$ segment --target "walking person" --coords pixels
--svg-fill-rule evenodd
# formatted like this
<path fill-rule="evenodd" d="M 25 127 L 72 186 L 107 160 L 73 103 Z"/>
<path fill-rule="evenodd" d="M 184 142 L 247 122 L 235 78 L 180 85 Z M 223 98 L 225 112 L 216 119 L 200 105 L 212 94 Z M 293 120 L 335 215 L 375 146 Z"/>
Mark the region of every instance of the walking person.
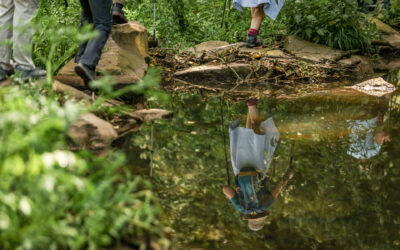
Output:
<path fill-rule="evenodd" d="M 266 172 L 272 160 L 280 135 L 271 117 L 263 122 L 257 107 L 257 101 L 253 100 L 247 101 L 248 113 L 246 124 L 246 128 L 239 127 L 239 120 L 234 121 L 230 127 L 230 146 L 232 166 L 235 177 L 236 188 L 235 190 L 228 186 L 223 186 L 223 192 L 238 211 L 244 214 L 244 219 L 248 221 L 249 230 L 257 231 L 262 229 L 266 218 L 268 214 L 267 210 L 272 206 L 282 189 L 287 183 L 292 174 L 289 172 L 285 175 L 284 179 L 276 185 L 270 193 L 268 186 L 268 180 L 266 176 Z"/>
<path fill-rule="evenodd" d="M 101 57 L 102 52 L 110 33 L 112 26 L 112 19 L 111 10 L 112 0 L 80 0 L 82 9 L 81 18 L 81 28 L 86 23 L 91 23 L 98 32 L 99 33 L 98 37 L 88 42 L 81 44 L 78 52 L 76 56 L 75 61 L 77 64 L 74 71 L 82 78 L 86 86 L 92 81 L 95 80 L 95 70 Z"/>
<path fill-rule="evenodd" d="M 37 12 L 39 0 L 1 0 L 0 3 L 0 81 L 5 80 L 13 71 L 26 82 L 29 78 L 38 79 L 46 76 L 46 71 L 36 68 L 32 58 L 33 32 L 33 28 L 31 24 L 31 20 Z M 14 60 L 14 70 L 11 62 L 11 56 Z"/>
<path fill-rule="evenodd" d="M 257 47 L 262 45 L 262 41 L 258 37 L 261 24 L 264 19 L 265 15 L 269 16 L 273 20 L 275 20 L 279 13 L 284 3 L 284 0 L 233 0 L 233 6 L 238 10 L 243 12 L 243 8 L 247 7 L 251 7 L 251 24 L 246 40 L 246 46 L 249 48 Z"/>

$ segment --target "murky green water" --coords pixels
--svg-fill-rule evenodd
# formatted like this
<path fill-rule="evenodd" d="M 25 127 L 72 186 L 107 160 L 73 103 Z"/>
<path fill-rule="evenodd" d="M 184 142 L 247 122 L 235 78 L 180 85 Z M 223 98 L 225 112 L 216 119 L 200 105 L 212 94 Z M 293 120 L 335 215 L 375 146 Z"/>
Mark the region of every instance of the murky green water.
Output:
<path fill-rule="evenodd" d="M 250 231 L 241 216 L 224 196 L 221 189 L 226 182 L 223 141 L 220 130 L 220 113 L 219 98 L 188 94 L 172 96 L 169 104 L 163 107 L 175 111 L 175 116 L 172 120 L 155 123 L 155 161 L 154 184 L 165 211 L 163 220 L 176 249 L 400 249 L 400 132 L 400 96 L 385 98 L 354 96 L 323 95 L 293 100 L 259 99 L 259 110 L 264 118 L 272 117 L 281 135 L 279 144 L 267 174 L 273 184 L 280 180 L 288 166 L 291 145 L 295 140 L 294 159 L 294 176 L 271 209 L 264 228 L 258 232 Z M 223 105 L 226 129 L 231 121 L 241 117 L 241 127 L 246 123 L 247 107 L 243 100 L 229 102 L 225 100 Z M 145 149 L 150 146 L 150 126 L 145 126 L 142 134 L 133 138 L 133 146 Z M 376 136 L 383 131 L 390 136 L 392 140 L 376 147 Z M 376 118 L 376 124 L 368 123 L 366 130 L 354 129 Z M 142 151 L 141 158 L 148 158 L 148 152 Z M 367 149 L 363 148 L 371 144 L 375 147 Z"/>

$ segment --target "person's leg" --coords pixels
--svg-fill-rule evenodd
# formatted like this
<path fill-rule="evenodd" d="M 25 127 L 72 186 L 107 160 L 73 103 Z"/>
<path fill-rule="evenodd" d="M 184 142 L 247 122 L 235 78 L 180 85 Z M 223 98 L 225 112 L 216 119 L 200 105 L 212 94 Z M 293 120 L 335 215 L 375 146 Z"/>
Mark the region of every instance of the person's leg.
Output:
<path fill-rule="evenodd" d="M 46 76 L 46 71 L 36 68 L 32 59 L 33 31 L 33 27 L 31 23 L 32 20 L 37 11 L 38 7 L 39 0 L 14 0 L 15 10 L 14 9 L 13 28 L 13 56 L 15 63 L 15 72 L 22 80 L 27 81 L 31 78 L 36 79 L 42 78 Z"/>
<path fill-rule="evenodd" d="M 262 4 L 257 7 L 253 8 L 251 8 L 251 16 L 252 16 L 250 29 L 249 30 L 246 41 L 246 46 L 250 48 L 254 47 L 261 46 L 261 40 L 257 37 L 259 34 L 259 30 L 262 22 L 265 16 L 264 9 L 264 5 Z"/>
<path fill-rule="evenodd" d="M 83 54 L 79 61 L 81 63 L 90 67 L 94 69 L 97 65 L 101 57 L 102 51 L 106 43 L 110 33 L 112 27 L 111 6 L 111 0 L 89 0 L 90 9 L 93 17 L 93 22 L 95 29 L 99 32 L 99 36 L 95 39 L 91 41 L 89 41 Z"/>
<path fill-rule="evenodd" d="M 111 4 L 112 4 L 111 0 L 89 0 L 90 9 L 93 19 L 93 23 L 95 28 L 99 34 L 97 38 L 93 40 L 88 42 L 84 51 L 78 62 L 78 64 L 75 68 L 76 73 L 84 80 L 86 86 L 95 79 L 95 69 L 101 57 L 102 51 L 107 41 L 110 32 L 112 27 Z"/>
<path fill-rule="evenodd" d="M 123 24 L 128 22 L 123 10 L 123 6 L 125 5 L 125 0 L 113 0 L 113 6 L 112 10 L 113 24 Z"/>
<path fill-rule="evenodd" d="M 80 28 L 82 28 L 85 24 L 89 24 L 94 22 L 93 21 L 92 15 L 90 10 L 89 1 L 87 0 L 80 0 L 82 11 L 81 10 Z M 84 53 L 85 49 L 86 51 L 87 42 L 83 42 L 85 43 L 80 44 L 78 52 L 75 58 L 75 62 L 78 63 L 79 63 L 80 59 Z"/>
<path fill-rule="evenodd" d="M 13 69 L 10 63 L 11 57 L 11 50 L 12 28 L 14 12 L 14 4 L 13 0 L 2 0 L 0 3 L 0 67 L 5 71 L 9 71 Z"/>
<path fill-rule="evenodd" d="M 15 8 L 13 23 L 13 55 L 16 66 L 20 66 L 27 70 L 36 69 L 32 59 L 33 32 L 33 28 L 31 24 L 31 21 L 38 8 L 38 0 L 14 0 Z"/>
<path fill-rule="evenodd" d="M 264 9 L 264 5 L 262 4 L 254 8 L 251 8 L 251 12 L 252 16 L 250 29 L 254 29 L 258 31 L 260 28 L 262 22 L 265 16 Z"/>

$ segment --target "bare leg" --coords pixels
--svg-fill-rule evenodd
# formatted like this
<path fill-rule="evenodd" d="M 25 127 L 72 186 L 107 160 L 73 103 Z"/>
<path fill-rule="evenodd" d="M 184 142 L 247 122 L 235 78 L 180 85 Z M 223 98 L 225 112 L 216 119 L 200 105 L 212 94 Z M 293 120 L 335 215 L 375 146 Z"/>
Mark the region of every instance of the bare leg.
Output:
<path fill-rule="evenodd" d="M 264 6 L 265 5 L 261 4 L 259 6 L 252 8 L 251 9 L 251 14 L 252 18 L 251 21 L 251 29 L 259 30 L 262 22 L 265 16 L 264 10 Z"/>

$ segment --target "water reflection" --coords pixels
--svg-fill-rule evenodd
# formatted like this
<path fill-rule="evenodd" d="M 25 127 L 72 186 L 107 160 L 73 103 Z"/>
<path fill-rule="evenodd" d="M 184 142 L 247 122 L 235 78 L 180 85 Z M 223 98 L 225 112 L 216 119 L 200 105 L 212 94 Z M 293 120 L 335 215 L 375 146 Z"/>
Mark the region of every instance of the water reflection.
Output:
<path fill-rule="evenodd" d="M 219 99 L 187 94 L 173 96 L 171 103 L 164 107 L 175 111 L 174 120 L 157 123 L 156 127 L 154 183 L 164 209 L 163 222 L 177 249 L 199 248 L 204 249 L 303 249 L 315 248 L 338 249 L 391 249 L 400 247 L 398 226 L 400 222 L 400 194 L 397 190 L 400 183 L 400 97 L 381 98 L 350 95 L 315 96 L 290 100 L 259 99 L 258 108 L 261 117 L 272 117 L 280 140 L 269 143 L 274 146 L 274 151 L 265 155 L 266 176 L 268 190 L 274 190 L 274 184 L 285 179 L 291 157 L 293 157 L 293 177 L 268 209 L 269 214 L 264 219 L 264 228 L 256 233 L 249 230 L 247 221 L 242 221 L 242 216 L 221 191 L 226 179 L 224 164 L 224 145 L 220 133 Z M 248 107 L 241 101 L 226 102 L 224 104 L 225 119 L 229 121 L 241 120 L 243 124 L 247 121 Z M 134 145 L 143 148 L 149 148 L 149 127 L 143 135 L 134 137 Z M 262 154 L 273 147 L 262 147 Z M 292 152 L 292 141 L 297 141 Z M 268 165 L 268 157 L 273 158 Z"/>
<path fill-rule="evenodd" d="M 263 121 L 258 110 L 256 99 L 253 99 L 246 102 L 248 108 L 248 112 L 246 122 L 246 127 L 239 127 L 240 119 L 233 122 L 230 126 L 229 130 L 231 162 L 235 178 L 235 191 L 228 185 L 223 187 L 223 192 L 238 211 L 244 214 L 243 219 L 247 220 L 249 229 L 253 231 L 258 231 L 262 229 L 268 214 L 267 210 L 273 205 L 281 190 L 288 183 L 288 178 L 280 182 L 270 191 L 268 187 L 269 183 L 266 172 L 272 161 L 273 157 L 279 138 L 279 133 L 274 123 L 272 118 Z"/>

